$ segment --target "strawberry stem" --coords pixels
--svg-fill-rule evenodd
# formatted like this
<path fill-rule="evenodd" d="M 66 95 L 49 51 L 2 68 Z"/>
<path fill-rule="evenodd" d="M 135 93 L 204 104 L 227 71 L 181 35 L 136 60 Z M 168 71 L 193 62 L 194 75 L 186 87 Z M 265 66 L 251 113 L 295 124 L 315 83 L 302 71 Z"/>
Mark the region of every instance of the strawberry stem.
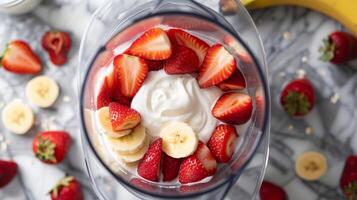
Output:
<path fill-rule="evenodd" d="M 284 99 L 284 107 L 288 114 L 293 115 L 299 114 L 303 115 L 308 113 L 311 106 L 311 105 L 308 99 L 305 94 L 293 91 L 290 91 L 286 96 Z"/>
<path fill-rule="evenodd" d="M 60 180 L 50 192 L 52 192 L 54 197 L 57 197 L 58 196 L 58 192 L 62 189 L 60 188 L 67 187 L 72 180 L 74 180 L 74 177 L 72 176 L 67 176 L 69 177 L 65 177 Z"/>
<path fill-rule="evenodd" d="M 344 190 L 346 196 L 348 200 L 356 200 L 357 198 L 357 180 L 355 181 L 353 181 L 348 184 L 348 185 Z"/>
<path fill-rule="evenodd" d="M 327 39 L 323 39 L 323 47 L 322 45 L 319 49 L 319 51 L 321 54 L 319 58 L 320 60 L 325 61 L 329 61 L 333 59 L 335 54 L 336 46 L 331 40 Z"/>
<path fill-rule="evenodd" d="M 56 146 L 53 142 L 48 139 L 43 139 L 42 137 L 38 137 L 38 141 L 39 141 L 37 149 L 36 156 L 37 157 L 41 160 L 46 161 L 56 162 L 55 153 L 55 146 Z"/>

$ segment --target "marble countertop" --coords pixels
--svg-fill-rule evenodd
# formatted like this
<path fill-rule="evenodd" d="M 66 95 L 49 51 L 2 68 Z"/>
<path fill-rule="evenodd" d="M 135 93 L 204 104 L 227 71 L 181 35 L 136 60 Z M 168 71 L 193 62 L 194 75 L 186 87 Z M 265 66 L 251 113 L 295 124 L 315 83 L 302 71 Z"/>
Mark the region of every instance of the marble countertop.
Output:
<path fill-rule="evenodd" d="M 292 7 L 277 7 L 251 12 L 251 13 L 261 35 L 267 55 L 272 97 L 272 117 L 270 155 L 266 178 L 284 187 L 288 194 L 290 200 L 343 199 L 338 184 L 344 161 L 347 155 L 357 152 L 357 74 L 355 70 L 357 63 L 350 63 L 345 66 L 336 67 L 328 63 L 324 63 L 318 60 L 318 48 L 323 38 L 332 31 L 344 29 L 339 23 L 319 13 L 302 8 Z M 89 20 L 90 15 L 101 1 L 63 0 L 45 1 L 35 10 L 31 13 L 26 15 L 13 17 L 1 15 L 0 34 L 0 53 L 8 40 L 18 38 L 27 40 L 44 62 L 45 69 L 43 73 L 57 80 L 61 88 L 61 96 L 52 109 L 40 109 L 32 106 L 36 114 L 36 126 L 27 135 L 19 136 L 8 132 L 0 122 L 0 158 L 11 158 L 18 160 L 23 156 L 32 157 L 31 142 L 33 137 L 39 130 L 54 129 L 65 129 L 71 134 L 73 141 L 71 152 L 65 162 L 56 167 L 55 172 L 59 176 L 64 173 L 76 176 L 80 181 L 85 191 L 86 199 L 95 199 L 86 174 L 80 146 L 76 99 L 77 89 L 75 75 L 80 38 Z M 309 77 L 317 91 L 317 104 L 313 111 L 306 118 L 297 120 L 289 118 L 281 109 L 278 99 L 281 89 L 281 85 L 294 77 L 304 75 Z M 58 68 L 49 62 L 47 55 L 41 53 L 40 40 L 43 33 L 51 28 L 55 28 L 72 32 L 73 38 L 73 49 L 70 53 L 70 60 L 65 66 Z M 29 169 L 23 169 L 20 165 L 21 174 L 8 186 L 0 191 L 0 199 L 9 200 L 36 199 L 47 199 L 39 194 L 36 186 L 48 183 Z M 298 155 L 306 150 L 316 150 L 325 154 L 328 159 L 329 169 L 327 173 L 321 180 L 313 182 L 304 181 L 296 176 L 294 170 L 294 163 Z M 25 101 L 24 86 L 31 77 L 14 75 L 7 72 L 0 68 L 0 110 L 8 101 L 17 98 Z M 40 166 L 44 169 L 51 171 L 54 166 Z M 30 159 L 29 162 L 37 162 Z"/>

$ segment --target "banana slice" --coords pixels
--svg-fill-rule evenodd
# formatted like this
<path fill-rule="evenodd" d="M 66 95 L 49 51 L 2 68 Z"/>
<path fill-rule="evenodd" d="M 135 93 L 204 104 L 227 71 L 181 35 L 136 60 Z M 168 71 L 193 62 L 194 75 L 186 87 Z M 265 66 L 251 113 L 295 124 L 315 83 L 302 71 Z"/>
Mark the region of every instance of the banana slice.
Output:
<path fill-rule="evenodd" d="M 144 146 L 140 148 L 140 150 L 134 153 L 128 154 L 123 154 L 117 153 L 118 157 L 126 163 L 132 163 L 138 161 L 143 158 L 149 147 L 150 141 L 151 140 L 147 137 L 145 140 Z"/>
<path fill-rule="evenodd" d="M 29 101 L 33 104 L 43 108 L 47 108 L 53 105 L 59 95 L 59 87 L 58 85 L 53 79 L 46 76 L 37 76 L 28 82 L 26 88 L 26 95 Z"/>
<path fill-rule="evenodd" d="M 31 108 L 23 103 L 19 100 L 14 100 L 6 105 L 3 110 L 2 113 L 2 120 L 5 127 L 7 129 L 16 134 L 25 134 L 26 132 L 30 130 L 34 123 L 35 117 L 33 112 Z"/>
<path fill-rule="evenodd" d="M 100 126 L 100 127 L 104 133 L 105 133 L 110 137 L 115 138 L 119 138 L 127 135 L 131 133 L 132 129 L 120 131 L 114 131 L 112 128 L 111 122 L 110 120 L 109 107 L 102 107 L 102 108 L 96 111 L 97 116 Z"/>
<path fill-rule="evenodd" d="M 309 151 L 310 152 L 306 152 L 299 156 L 295 164 L 295 168 L 297 175 L 306 180 L 311 181 L 317 180 L 325 174 L 327 170 L 327 161 L 325 156 L 319 152 Z"/>
<path fill-rule="evenodd" d="M 194 153 L 197 147 L 198 143 L 198 139 L 195 133 L 191 127 L 187 124 L 182 122 L 170 122 L 170 123 L 165 126 L 165 127 L 161 129 L 160 134 L 161 139 L 162 137 L 162 147 L 164 152 L 168 155 L 175 158 L 181 158 L 186 157 Z"/>
<path fill-rule="evenodd" d="M 109 144 L 114 151 L 116 151 L 121 154 L 129 154 L 138 152 L 144 145 L 145 144 L 146 132 L 145 128 L 142 126 L 137 126 L 137 127 L 133 129 L 131 133 L 125 136 L 119 138 L 115 138 L 107 137 Z"/>

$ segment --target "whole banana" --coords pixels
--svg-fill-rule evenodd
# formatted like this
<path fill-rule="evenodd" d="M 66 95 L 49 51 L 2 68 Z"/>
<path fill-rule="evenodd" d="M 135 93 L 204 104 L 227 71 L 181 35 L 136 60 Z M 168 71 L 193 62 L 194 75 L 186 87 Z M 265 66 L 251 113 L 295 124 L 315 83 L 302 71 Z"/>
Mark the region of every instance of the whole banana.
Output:
<path fill-rule="evenodd" d="M 357 0 L 240 0 L 246 7 L 250 9 L 263 8 L 272 6 L 283 5 L 292 5 L 301 6 L 315 10 L 323 13 L 333 18 L 341 23 L 348 29 L 357 37 Z"/>

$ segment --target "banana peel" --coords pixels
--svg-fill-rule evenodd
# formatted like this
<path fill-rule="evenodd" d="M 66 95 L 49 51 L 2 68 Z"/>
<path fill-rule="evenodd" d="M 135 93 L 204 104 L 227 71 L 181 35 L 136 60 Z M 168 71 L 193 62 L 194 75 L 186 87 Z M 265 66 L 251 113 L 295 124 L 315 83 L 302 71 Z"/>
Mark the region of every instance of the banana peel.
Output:
<path fill-rule="evenodd" d="M 300 6 L 315 10 L 323 13 L 327 15 L 340 22 L 356 36 L 357 36 L 357 0 L 240 0 L 248 9 L 255 9 L 283 5 L 291 5 Z"/>

